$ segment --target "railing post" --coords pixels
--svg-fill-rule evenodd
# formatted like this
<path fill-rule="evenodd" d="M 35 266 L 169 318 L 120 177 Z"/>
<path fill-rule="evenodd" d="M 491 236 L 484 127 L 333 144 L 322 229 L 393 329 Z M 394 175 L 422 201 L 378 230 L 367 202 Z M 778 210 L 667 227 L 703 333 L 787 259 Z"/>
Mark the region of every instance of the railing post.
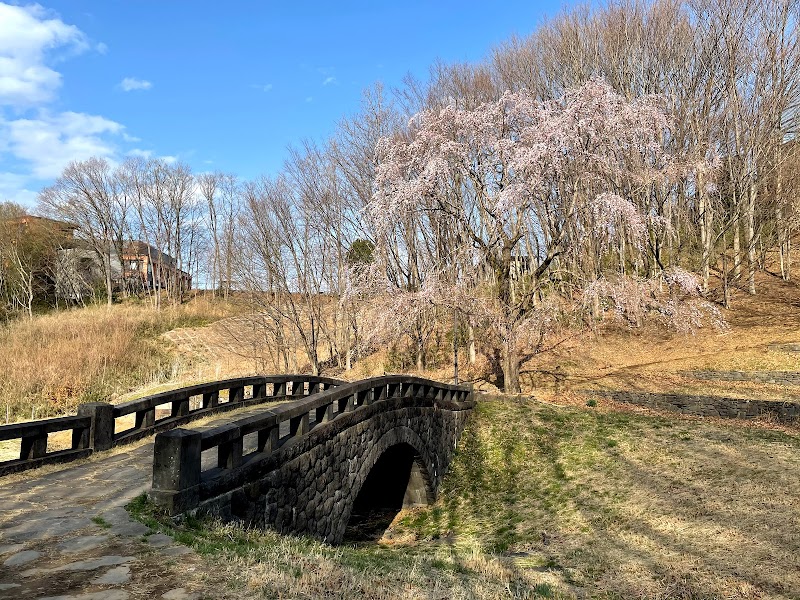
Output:
<path fill-rule="evenodd" d="M 160 433 L 155 438 L 152 489 L 149 495 L 155 503 L 164 508 L 173 516 L 197 507 L 199 503 L 199 489 L 201 470 L 201 432 L 181 429 L 177 429 Z"/>
<path fill-rule="evenodd" d="M 244 389 L 243 385 L 238 387 L 234 387 L 229 389 L 229 400 L 228 398 L 229 403 L 239 403 L 243 401 L 244 397 Z"/>
<path fill-rule="evenodd" d="M 286 396 L 287 388 L 287 382 L 276 382 L 273 387 L 273 396 L 278 397 Z"/>
<path fill-rule="evenodd" d="M 29 460 L 42 457 L 47 453 L 47 434 L 35 435 L 21 438 L 20 455 L 20 460 Z"/>
<path fill-rule="evenodd" d="M 304 413 L 304 414 L 290 419 L 290 437 L 300 437 L 309 431 L 309 413 Z"/>
<path fill-rule="evenodd" d="M 262 398 L 266 398 L 266 383 L 259 383 L 253 384 L 253 388 L 252 399 Z"/>
<path fill-rule="evenodd" d="M 77 412 L 78 416 L 87 417 L 91 417 L 91 423 L 89 437 L 89 444 L 94 451 L 100 451 L 112 448 L 115 428 L 113 412 L 113 406 L 109 403 L 93 402 L 79 405 Z"/>
<path fill-rule="evenodd" d="M 271 452 L 278 448 L 278 436 L 279 432 L 277 424 L 276 426 L 263 429 L 258 432 L 258 452 Z"/>
<path fill-rule="evenodd" d="M 213 408 L 219 405 L 219 391 L 214 391 L 212 392 L 208 392 L 203 394 L 203 408 Z"/>
<path fill-rule="evenodd" d="M 279 430 L 278 426 L 274 426 L 258 431 L 258 451 L 268 453 L 277 449 L 279 441 Z"/>

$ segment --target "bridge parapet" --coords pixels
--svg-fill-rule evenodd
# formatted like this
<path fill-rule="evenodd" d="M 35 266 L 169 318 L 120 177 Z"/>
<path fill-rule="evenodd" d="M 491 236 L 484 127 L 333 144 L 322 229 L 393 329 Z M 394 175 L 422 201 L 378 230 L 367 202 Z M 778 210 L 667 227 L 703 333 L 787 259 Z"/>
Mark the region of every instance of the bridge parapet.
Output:
<path fill-rule="evenodd" d="M 339 386 L 343 381 L 319 376 L 295 374 L 245 377 L 195 385 L 151 395 L 117 405 L 101 402 L 85 403 L 78 406 L 77 415 L 0 426 L 0 441 L 20 440 L 20 454 L 18 459 L 0 462 L 0 476 L 49 464 L 67 462 L 88 456 L 95 451 L 106 450 L 118 445 L 132 442 L 202 417 L 261 403 L 308 396 Z M 71 430 L 71 443 L 68 449 L 51 450 L 48 446 L 48 434 Z"/>
<path fill-rule="evenodd" d="M 282 531 L 305 533 L 334 542 L 340 541 L 356 495 L 369 473 L 362 466 L 372 467 L 386 449 L 402 443 L 412 448 L 427 486 L 424 496 L 433 499 L 469 411 L 474 407 L 471 387 L 452 385 L 414 377 L 384 376 L 348 384 L 204 431 L 176 429 L 156 436 L 151 498 L 173 516 L 198 509 L 227 518 L 241 518 L 258 525 L 270 525 Z M 204 471 L 203 452 L 214 458 Z"/>

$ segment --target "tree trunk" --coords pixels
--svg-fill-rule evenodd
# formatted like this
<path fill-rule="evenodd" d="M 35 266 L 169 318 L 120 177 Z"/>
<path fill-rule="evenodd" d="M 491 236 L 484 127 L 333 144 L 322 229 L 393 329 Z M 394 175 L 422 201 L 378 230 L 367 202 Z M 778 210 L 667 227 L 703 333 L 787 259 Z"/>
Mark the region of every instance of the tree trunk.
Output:
<path fill-rule="evenodd" d="M 107 296 L 107 305 L 110 306 L 113 304 L 113 290 L 112 277 L 111 258 L 110 254 L 106 256 L 105 275 L 105 280 Z"/>
<path fill-rule="evenodd" d="M 748 261 L 748 292 L 752 295 L 756 294 L 755 278 L 756 262 L 756 252 L 755 213 L 755 203 L 757 191 L 756 190 L 755 182 L 752 178 L 748 195 L 746 222 L 746 230 L 748 249 L 747 247 Z"/>
<path fill-rule="evenodd" d="M 508 394 L 515 394 L 521 391 L 519 379 L 519 359 L 513 334 L 509 334 L 509 339 L 505 340 L 503 345 L 502 364 L 504 380 L 504 392 Z"/>
<path fill-rule="evenodd" d="M 737 207 L 734 217 L 732 231 L 733 229 L 733 278 L 737 280 L 741 277 L 741 258 L 740 235 L 740 224 L 738 211 Z"/>
<path fill-rule="evenodd" d="M 468 356 L 469 364 L 474 365 L 476 361 L 476 349 L 475 332 L 474 327 L 470 324 L 468 327 L 468 334 L 469 338 L 468 345 Z"/>

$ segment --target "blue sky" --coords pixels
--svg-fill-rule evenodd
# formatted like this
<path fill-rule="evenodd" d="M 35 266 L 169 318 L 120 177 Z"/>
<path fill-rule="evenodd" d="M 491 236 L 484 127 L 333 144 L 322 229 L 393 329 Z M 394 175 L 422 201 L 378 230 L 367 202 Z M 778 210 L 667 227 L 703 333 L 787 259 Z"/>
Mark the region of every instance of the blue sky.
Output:
<path fill-rule="evenodd" d="M 512 34 L 527 35 L 545 18 L 561 11 L 561 2 L 504 1 L 495 5 L 475 2 L 248 2 L 60 0 L 38 5 L 0 3 L 0 200 L 13 200 L 33 207 L 37 191 L 52 181 L 69 161 L 95 155 L 118 161 L 137 154 L 185 161 L 197 172 L 221 170 L 249 178 L 277 172 L 287 154 L 286 147 L 307 138 L 323 140 L 332 133 L 339 118 L 357 111 L 363 89 L 379 80 L 389 87 L 398 86 L 407 72 L 424 79 L 432 62 L 477 61 Z"/>

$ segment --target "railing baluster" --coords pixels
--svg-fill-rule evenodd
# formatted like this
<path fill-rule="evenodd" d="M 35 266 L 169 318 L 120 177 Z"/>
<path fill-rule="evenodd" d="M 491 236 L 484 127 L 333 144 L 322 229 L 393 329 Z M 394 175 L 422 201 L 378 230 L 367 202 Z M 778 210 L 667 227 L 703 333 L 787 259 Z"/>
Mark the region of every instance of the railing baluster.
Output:
<path fill-rule="evenodd" d="M 134 429 L 142 429 L 154 426 L 155 420 L 155 407 L 142 411 L 137 411 L 135 415 L 135 422 Z"/>
<path fill-rule="evenodd" d="M 244 398 L 244 386 L 238 386 L 229 388 L 229 403 L 241 403 Z"/>
<path fill-rule="evenodd" d="M 338 408 L 338 413 L 350 412 L 354 409 L 353 402 L 353 395 L 349 395 L 345 397 L 337 400 Z"/>
<path fill-rule="evenodd" d="M 334 404 L 330 403 L 316 408 L 315 419 L 317 423 L 325 423 L 330 421 L 333 417 L 333 405 Z"/>
<path fill-rule="evenodd" d="M 218 464 L 219 468 L 232 469 L 242 465 L 243 445 L 243 438 L 239 437 L 235 439 L 218 445 Z"/>
<path fill-rule="evenodd" d="M 219 403 L 219 390 L 212 391 L 203 393 L 203 405 L 202 405 L 204 409 L 217 407 Z"/>
<path fill-rule="evenodd" d="M 279 426 L 273 426 L 268 428 L 258 431 L 258 451 L 268 453 L 273 451 L 278 447 L 279 437 Z"/>
<path fill-rule="evenodd" d="M 301 415 L 290 419 L 290 430 L 289 437 L 300 437 L 309 431 L 309 414 L 305 413 Z"/>
<path fill-rule="evenodd" d="M 171 417 L 178 417 L 185 416 L 189 414 L 189 397 L 181 398 L 172 401 Z"/>
<path fill-rule="evenodd" d="M 72 438 L 71 449 L 88 449 L 90 446 L 90 427 L 75 427 L 72 431 Z"/>
<path fill-rule="evenodd" d="M 20 454 L 20 459 L 25 460 L 29 460 L 42 457 L 47 453 L 47 433 L 24 437 L 21 439 Z"/>

